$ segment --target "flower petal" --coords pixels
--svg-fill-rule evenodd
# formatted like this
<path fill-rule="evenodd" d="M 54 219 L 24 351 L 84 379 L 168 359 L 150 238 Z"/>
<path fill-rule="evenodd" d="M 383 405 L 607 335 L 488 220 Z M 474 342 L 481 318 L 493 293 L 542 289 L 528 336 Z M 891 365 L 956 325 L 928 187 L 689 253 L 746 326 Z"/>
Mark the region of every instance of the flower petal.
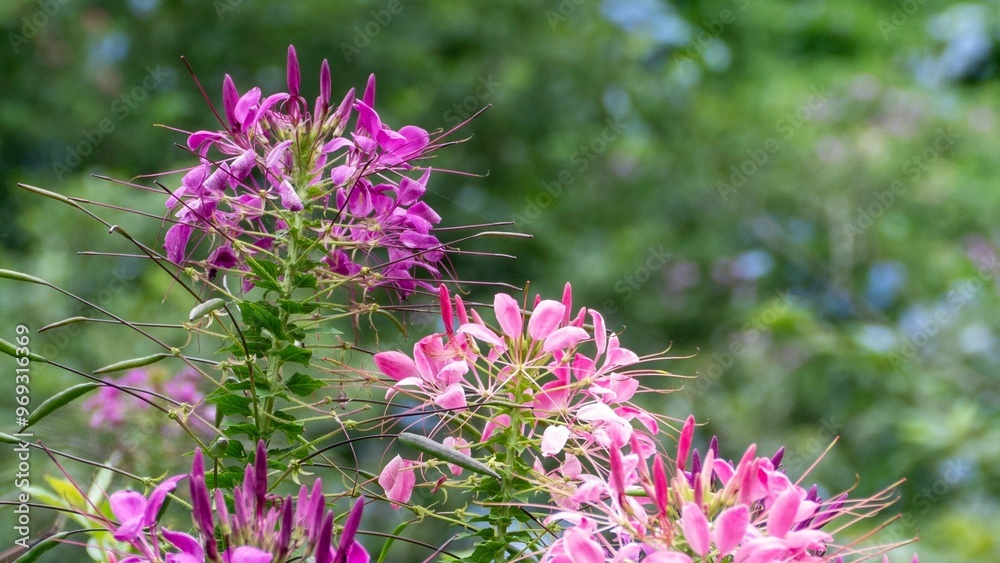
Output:
<path fill-rule="evenodd" d="M 496 295 L 494 301 L 494 310 L 498 323 L 505 334 L 510 338 L 515 339 L 521 336 L 523 328 L 523 321 L 520 307 L 516 301 L 508 295 L 500 293 Z"/>

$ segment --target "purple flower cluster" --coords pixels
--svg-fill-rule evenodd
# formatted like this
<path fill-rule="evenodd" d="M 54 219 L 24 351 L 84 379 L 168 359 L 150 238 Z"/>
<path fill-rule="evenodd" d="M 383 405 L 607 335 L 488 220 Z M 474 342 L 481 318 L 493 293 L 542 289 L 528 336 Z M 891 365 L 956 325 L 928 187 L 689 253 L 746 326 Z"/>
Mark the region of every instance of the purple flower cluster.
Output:
<path fill-rule="evenodd" d="M 328 61 L 322 62 L 319 93 L 311 113 L 300 91 L 299 63 L 293 46 L 288 48 L 287 91 L 264 97 L 258 87 L 241 94 L 227 74 L 223 84 L 224 131 L 198 131 L 188 136 L 187 146 L 201 161 L 186 173 L 165 204 L 174 214 L 174 223 L 166 233 L 164 246 L 169 260 L 179 265 L 188 261 L 191 236 L 200 231 L 211 241 L 211 250 L 204 264 L 210 278 L 218 271 L 247 271 L 246 258 L 261 255 L 274 261 L 302 259 L 302 248 L 319 251 L 313 273 L 338 283 L 347 278 L 363 287 L 387 286 L 406 296 L 417 287 L 431 287 L 413 278 L 418 267 L 437 279 L 444 248 L 431 231 L 441 217 L 423 201 L 431 169 L 417 167 L 414 162 L 436 148 L 426 130 L 411 125 L 395 130 L 383 123 L 374 108 L 375 79 L 372 75 L 360 100 L 352 88 L 338 105 L 331 106 L 331 77 Z M 298 251 L 292 251 L 290 237 L 304 237 Z M 348 137 L 343 134 L 356 113 L 355 127 Z"/>
<path fill-rule="evenodd" d="M 317 479 L 311 491 L 303 484 L 296 502 L 290 495 L 282 499 L 267 494 L 267 458 L 263 441 L 258 443 L 254 464 L 246 467 L 243 484 L 234 489 L 233 510 L 230 514 L 221 489 L 215 489 L 214 518 L 211 497 L 205 479 L 204 461 L 200 449 L 196 451 L 190 474 L 171 477 L 155 488 L 148 498 L 134 491 L 118 491 L 110 496 L 110 506 L 118 524 L 107 523 L 117 540 L 128 543 L 141 555 L 125 556 L 119 563 L 278 563 L 309 558 L 317 563 L 368 563 L 369 555 L 355 539 L 364 506 L 363 498 L 356 501 L 344 524 L 337 547 L 332 546 L 334 513 L 326 508 L 321 482 Z M 193 519 L 201 539 L 159 526 L 158 516 L 164 500 L 184 477 L 189 480 Z M 221 552 L 216 539 L 216 523 L 220 531 L 224 548 Z"/>

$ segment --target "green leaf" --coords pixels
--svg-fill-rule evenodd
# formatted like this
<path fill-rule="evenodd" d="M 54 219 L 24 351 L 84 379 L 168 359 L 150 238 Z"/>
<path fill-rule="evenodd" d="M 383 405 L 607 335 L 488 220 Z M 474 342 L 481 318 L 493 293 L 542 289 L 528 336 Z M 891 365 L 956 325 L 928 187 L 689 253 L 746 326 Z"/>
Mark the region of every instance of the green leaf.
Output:
<path fill-rule="evenodd" d="M 27 424 L 21 429 L 23 430 L 31 426 L 58 409 L 97 387 L 101 387 L 102 384 L 94 382 L 87 382 L 72 386 L 60 392 L 46 400 L 31 412 L 27 419 Z"/>
<path fill-rule="evenodd" d="M 452 448 L 420 435 L 403 432 L 397 436 L 400 442 L 411 448 L 447 462 L 480 474 L 486 475 L 498 480 L 502 479 L 500 475 L 481 462 Z"/>
<path fill-rule="evenodd" d="M 231 489 L 243 481 L 244 474 L 244 470 L 237 467 L 222 467 L 218 472 L 207 470 L 205 476 L 206 485 L 210 489 L 216 488 Z"/>
<path fill-rule="evenodd" d="M 318 306 L 317 304 L 308 302 L 302 302 L 284 299 L 279 299 L 278 302 L 281 308 L 289 314 L 303 314 L 310 313 L 316 310 Z"/>
<path fill-rule="evenodd" d="M 245 261 L 257 278 L 254 282 L 256 286 L 267 290 L 280 291 L 280 286 L 278 280 L 279 266 L 270 262 L 262 261 L 247 257 Z"/>
<path fill-rule="evenodd" d="M 313 353 L 311 350 L 292 345 L 288 345 L 277 353 L 278 357 L 284 362 L 291 362 L 300 364 L 308 367 Z"/>
<path fill-rule="evenodd" d="M 303 373 L 297 372 L 285 382 L 286 387 L 294 394 L 303 397 L 308 396 L 325 385 L 323 382 Z"/>
<path fill-rule="evenodd" d="M 0 432 L 0 442 L 4 443 L 13 444 L 19 444 L 21 440 L 9 434 Z"/>
<path fill-rule="evenodd" d="M 278 410 L 273 413 L 273 418 L 275 419 L 274 426 L 275 429 L 284 433 L 289 442 L 294 443 L 298 437 L 302 435 L 305 427 L 300 423 L 296 422 L 296 418 L 283 411 Z"/>
<path fill-rule="evenodd" d="M 311 289 L 316 287 L 317 281 L 316 277 L 314 275 L 310 274 L 299 273 L 294 275 L 293 280 L 293 286 L 296 288 L 300 288 Z"/>
<path fill-rule="evenodd" d="M 245 422 L 241 423 L 231 424 L 222 428 L 222 432 L 229 437 L 235 437 L 244 433 L 251 440 L 256 441 L 261 437 L 256 426 L 253 423 Z"/>
<path fill-rule="evenodd" d="M 155 363 L 165 358 L 173 357 L 167 353 L 159 353 L 148 356 L 121 361 L 105 366 L 94 371 L 93 374 L 101 374 L 108 373 L 141 367 Z"/>
<path fill-rule="evenodd" d="M 262 329 L 267 329 L 275 338 L 284 338 L 284 331 L 281 322 L 277 314 L 277 310 L 271 305 L 260 302 L 256 303 L 244 302 L 239 305 L 244 322 L 250 330 L 259 334 Z"/>
<path fill-rule="evenodd" d="M 240 395 L 235 394 L 225 389 L 217 389 L 208 395 L 205 400 L 216 405 L 220 412 L 224 415 L 229 416 L 238 415 L 251 416 L 251 399 Z"/>
<path fill-rule="evenodd" d="M 16 563 L 32 563 L 45 553 L 56 547 L 64 544 L 63 539 L 86 530 L 71 530 L 51 535 L 33 546 L 26 552 L 13 561 Z"/>

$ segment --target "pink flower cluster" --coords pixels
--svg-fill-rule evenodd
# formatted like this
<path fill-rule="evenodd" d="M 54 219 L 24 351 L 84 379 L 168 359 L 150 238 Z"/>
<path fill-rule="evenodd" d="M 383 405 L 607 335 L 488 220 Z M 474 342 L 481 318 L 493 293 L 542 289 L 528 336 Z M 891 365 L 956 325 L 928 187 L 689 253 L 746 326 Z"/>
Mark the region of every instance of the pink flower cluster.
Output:
<path fill-rule="evenodd" d="M 188 259 L 190 237 L 199 230 L 213 241 L 205 265 L 211 278 L 218 271 L 246 271 L 246 257 L 276 255 L 287 242 L 281 235 L 295 221 L 302 221 L 302 233 L 321 253 L 316 271 L 330 277 L 349 277 L 363 287 L 388 286 L 405 295 L 423 284 L 412 277 L 418 267 L 439 278 L 438 264 L 444 256 L 442 245 L 430 231 L 441 219 L 423 200 L 430 174 L 429 168 L 411 177 L 403 173 L 419 169 L 412 163 L 436 148 L 425 129 L 407 125 L 397 131 L 384 124 L 375 109 L 375 77 L 370 77 L 362 98 L 356 100 L 353 88 L 336 107 L 331 105 L 331 76 L 328 62 L 324 60 L 320 71 L 320 91 L 311 113 L 300 91 L 299 63 L 293 46 L 288 48 L 287 91 L 264 97 L 258 87 L 241 94 L 227 74 L 223 86 L 224 131 L 198 131 L 188 136 L 187 147 L 200 158 L 200 164 L 188 171 L 165 205 L 174 212 L 175 221 L 166 234 L 164 247 L 169 260 L 180 265 Z M 358 116 L 351 136 L 343 136 L 354 113 Z"/>
<path fill-rule="evenodd" d="M 405 396 L 418 403 L 409 412 L 433 413 L 443 419 L 435 428 L 448 434 L 442 444 L 468 456 L 477 449 L 502 462 L 504 449 L 525 450 L 531 470 L 519 476 L 550 500 L 540 503 L 552 511 L 546 525 L 571 524 L 541 555 L 544 563 L 600 563 L 607 562 L 691 563 L 695 561 L 729 561 L 747 563 L 836 561 L 857 551 L 834 543 L 832 534 L 821 529 L 834 518 L 861 519 L 876 513 L 888 504 L 887 495 L 850 501 L 845 494 L 824 502 L 813 488 L 806 490 L 791 481 L 780 467 L 782 451 L 770 458 L 758 457 L 752 445 L 737 464 L 720 458 L 715 440 L 704 457 L 692 449 L 694 417 L 687 418 L 680 435 L 676 461 L 669 465 L 657 451 L 656 437 L 663 420 L 631 402 L 640 388 L 639 376 L 664 373 L 634 368 L 646 359 L 620 346 L 617 335 L 608 333 L 601 313 L 584 308 L 571 315 L 572 292 L 568 283 L 561 301 L 536 299 L 529 314 L 509 295 L 498 294 L 493 301 L 498 330 L 441 286 L 439 296 L 445 331 L 425 337 L 414 345 L 412 356 L 394 350 L 374 355 L 375 366 L 392 380 L 386 397 Z M 408 460 L 396 455 L 384 468 L 378 481 L 395 508 L 408 502 L 417 483 L 415 472 L 434 461 Z M 466 430 L 474 421 L 483 421 L 481 430 Z M 460 475 L 461 468 L 448 465 L 451 475 Z"/>
<path fill-rule="evenodd" d="M 607 481 L 599 483 L 582 509 L 555 513 L 547 522 L 564 521 L 573 525 L 547 550 L 543 563 L 593 563 L 639 561 L 654 563 L 692 563 L 696 561 L 730 561 L 737 563 L 807 562 L 843 562 L 843 557 L 862 551 L 835 544 L 832 534 L 821 529 L 835 518 L 848 518 L 846 525 L 876 513 L 889 503 L 887 495 L 850 501 L 845 493 L 825 502 L 817 494 L 817 487 L 803 489 L 780 469 L 782 450 L 770 458 L 756 456 L 756 447 L 751 445 L 737 464 L 720 458 L 714 438 L 704 459 L 691 449 L 695 420 L 689 416 L 681 431 L 676 459 L 671 468 L 661 455 L 655 455 L 649 469 L 644 447 L 632 447 L 633 452 L 623 456 L 617 449 L 608 449 L 610 468 Z"/>
<path fill-rule="evenodd" d="M 443 285 L 438 292 L 446 332 L 425 337 L 414 345 L 412 357 L 395 350 L 374 355 L 376 366 L 394 381 L 386 396 L 408 395 L 456 424 L 443 444 L 466 454 L 472 450 L 462 433 L 464 425 L 475 419 L 487 420 L 478 435 L 480 445 L 509 430 L 523 437 L 539 455 L 533 460 L 539 477 L 545 480 L 544 458 L 561 458 L 560 471 L 573 472 L 584 482 L 581 459 L 589 465 L 602 465 L 607 459 L 593 454 L 639 442 L 651 452 L 655 449 L 653 438 L 659 431 L 658 418 L 629 402 L 639 388 L 639 376 L 652 372 L 627 371 L 642 360 L 635 353 L 621 347 L 617 336 L 607 334 L 603 318 L 599 312 L 582 308 L 572 316 L 572 291 L 568 283 L 561 301 L 537 299 L 526 323 L 521 307 L 510 295 L 497 294 L 493 303 L 499 331 L 487 325 L 475 310 L 468 311 L 460 297 L 452 299 Z M 393 503 L 407 503 L 415 483 L 413 462 L 396 457 L 383 471 L 380 482 Z M 579 504 L 575 493 L 561 487 L 554 491 L 557 503 Z M 589 345 L 592 353 L 583 353 L 581 346 Z M 451 467 L 453 475 L 461 474 L 461 468 Z M 634 430 L 633 421 L 640 422 L 640 432 Z M 512 416 L 520 421 L 512 430 Z M 455 329 L 455 315 L 460 325 Z"/>
<path fill-rule="evenodd" d="M 364 505 L 363 499 L 358 499 L 345 521 L 337 548 L 332 547 L 334 514 L 327 510 L 320 480 L 316 481 L 311 491 L 303 484 L 296 503 L 291 496 L 280 499 L 267 494 L 267 459 L 264 443 L 259 441 L 254 464 L 246 467 L 243 484 L 235 488 L 233 499 L 234 511 L 230 514 L 221 489 L 216 489 L 214 510 L 205 480 L 204 461 L 200 450 L 196 450 L 190 474 L 175 476 L 165 480 L 152 491 L 148 498 L 135 491 L 117 491 L 109 497 L 111 509 L 118 523 L 105 522 L 117 540 L 128 543 L 140 554 L 117 559 L 118 563 L 279 563 L 311 557 L 317 563 L 368 563 L 369 555 L 355 539 Z M 200 539 L 162 527 L 158 521 L 160 509 L 167 495 L 185 478 L 189 480 L 194 524 L 200 533 Z M 221 533 L 224 548 L 221 553 L 216 542 L 216 522 Z"/>
<path fill-rule="evenodd" d="M 194 370 L 187 367 L 171 378 L 164 379 L 161 371 L 146 369 L 133 369 L 115 381 L 120 386 L 151 390 L 170 398 L 179 403 L 195 406 L 202 403 L 204 395 L 196 386 L 201 376 Z M 135 422 L 129 418 L 148 410 L 149 405 L 132 397 L 115 387 L 104 386 L 82 404 L 83 408 L 91 413 L 90 428 L 116 429 L 121 427 L 126 421 Z M 205 405 L 199 409 L 199 413 L 207 419 L 214 417 L 214 405 Z"/>

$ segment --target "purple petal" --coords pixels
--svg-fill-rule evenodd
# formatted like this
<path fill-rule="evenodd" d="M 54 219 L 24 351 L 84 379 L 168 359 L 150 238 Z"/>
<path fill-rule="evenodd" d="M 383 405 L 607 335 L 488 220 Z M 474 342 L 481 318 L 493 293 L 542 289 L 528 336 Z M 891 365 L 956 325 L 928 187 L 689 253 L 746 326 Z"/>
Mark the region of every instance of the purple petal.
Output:
<path fill-rule="evenodd" d="M 287 69 L 286 74 L 289 94 L 293 97 L 298 97 L 301 80 L 300 70 L 298 58 L 294 46 L 289 44 L 287 56 Z"/>
<path fill-rule="evenodd" d="M 167 253 L 167 259 L 176 264 L 180 264 L 184 261 L 186 248 L 189 239 L 192 232 L 192 228 L 189 224 L 180 223 L 174 225 L 167 231 L 165 239 L 164 247 Z"/>

